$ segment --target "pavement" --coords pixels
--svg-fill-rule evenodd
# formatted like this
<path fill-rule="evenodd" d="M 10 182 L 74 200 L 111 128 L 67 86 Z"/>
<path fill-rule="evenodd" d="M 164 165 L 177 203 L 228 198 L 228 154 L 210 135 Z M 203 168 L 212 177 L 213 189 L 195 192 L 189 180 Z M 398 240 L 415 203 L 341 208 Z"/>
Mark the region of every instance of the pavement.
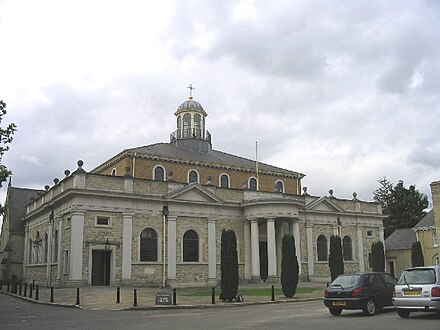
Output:
<path fill-rule="evenodd" d="M 272 302 L 271 289 L 272 284 L 263 283 L 253 284 L 241 284 L 238 290 L 239 296 L 241 290 L 248 289 L 268 289 L 268 296 L 247 296 L 242 294 L 243 301 L 239 302 L 224 302 L 219 300 L 220 287 L 217 287 L 215 293 L 215 304 L 212 303 L 212 294 L 210 293 L 204 296 L 194 295 L 195 292 L 206 291 L 211 292 L 209 288 L 176 288 L 176 305 L 172 305 L 173 297 L 173 290 L 169 288 L 161 288 L 141 287 L 121 286 L 119 303 L 117 303 L 117 287 L 111 287 L 87 286 L 79 288 L 79 304 L 77 304 L 77 288 L 53 288 L 53 302 L 51 302 L 51 289 L 46 287 L 38 287 L 38 297 L 36 297 L 36 290 L 34 289 L 30 298 L 29 286 L 25 297 L 23 286 L 21 294 L 14 295 L 22 299 L 32 302 L 53 305 L 82 308 L 92 310 L 142 310 L 176 308 L 203 308 L 226 307 L 260 304 L 284 303 L 317 300 L 323 299 L 324 283 L 306 282 L 300 282 L 297 287 L 313 288 L 316 290 L 311 293 L 298 293 L 292 298 L 287 298 L 282 295 L 275 295 L 274 300 Z M 166 305 L 156 304 L 156 297 L 157 293 L 164 294 L 170 298 L 170 305 Z M 14 294 L 8 292 L 4 284 L 1 293 L 10 295 Z M 280 288 L 281 284 L 273 284 L 275 288 Z M 134 290 L 136 290 L 136 304 L 135 305 Z"/>

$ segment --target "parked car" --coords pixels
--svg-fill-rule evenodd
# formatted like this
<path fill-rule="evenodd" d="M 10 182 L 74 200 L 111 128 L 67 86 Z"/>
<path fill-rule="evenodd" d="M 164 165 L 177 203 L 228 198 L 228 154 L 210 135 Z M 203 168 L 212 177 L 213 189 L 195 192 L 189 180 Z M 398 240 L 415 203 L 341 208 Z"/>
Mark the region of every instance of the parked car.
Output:
<path fill-rule="evenodd" d="M 430 266 L 426 267 L 415 267 L 404 270 L 393 292 L 393 305 L 396 307 L 398 315 L 404 318 L 408 317 L 411 312 L 422 311 L 432 312 L 430 311 L 440 312 L 440 266 Z"/>
<path fill-rule="evenodd" d="M 372 272 L 370 273 L 361 273 L 350 275 L 339 275 L 326 289 L 324 295 L 324 305 L 328 308 L 330 313 L 335 316 L 340 315 L 343 309 L 351 310 L 362 309 L 363 313 L 370 316 L 374 315 L 376 311 L 381 309 L 386 306 L 392 306 L 393 289 L 398 280 L 389 274 L 381 272 Z"/>

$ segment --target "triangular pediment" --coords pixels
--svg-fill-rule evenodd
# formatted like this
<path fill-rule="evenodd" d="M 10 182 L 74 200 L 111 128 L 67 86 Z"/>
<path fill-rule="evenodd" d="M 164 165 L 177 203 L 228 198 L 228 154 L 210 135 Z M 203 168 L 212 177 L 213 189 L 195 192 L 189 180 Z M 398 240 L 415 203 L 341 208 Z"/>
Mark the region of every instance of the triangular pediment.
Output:
<path fill-rule="evenodd" d="M 331 199 L 327 197 L 322 197 L 306 205 L 306 209 L 311 211 L 324 212 L 334 212 L 343 213 L 344 211 L 343 209 L 339 207 L 336 203 L 333 203 Z"/>
<path fill-rule="evenodd" d="M 223 203 L 223 200 L 213 193 L 204 187 L 198 184 L 194 183 L 171 192 L 166 195 L 166 198 L 170 200 L 178 200 L 192 202 L 217 203 Z"/>

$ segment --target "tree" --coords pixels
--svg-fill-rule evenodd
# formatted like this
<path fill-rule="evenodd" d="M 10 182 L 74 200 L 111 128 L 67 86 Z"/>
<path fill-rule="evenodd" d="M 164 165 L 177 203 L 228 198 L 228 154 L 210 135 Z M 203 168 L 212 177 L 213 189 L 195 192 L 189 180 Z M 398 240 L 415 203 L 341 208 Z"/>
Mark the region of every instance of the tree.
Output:
<path fill-rule="evenodd" d="M 422 250 L 421 244 L 419 241 L 412 243 L 411 255 L 411 259 L 412 267 L 417 267 L 424 266 L 424 258 Z"/>
<path fill-rule="evenodd" d="M 382 204 L 383 213 L 389 216 L 384 221 L 384 234 L 386 238 L 397 229 L 404 228 L 413 228 L 426 214 L 425 210 L 429 205 L 428 197 L 424 194 L 420 193 L 413 184 L 406 188 L 401 180 L 395 185 L 394 185 L 383 177 L 379 182 L 382 186 L 374 192 L 374 199 Z"/>
<path fill-rule="evenodd" d="M 384 247 L 382 242 L 381 241 L 377 241 L 372 244 L 371 249 L 371 265 L 374 272 L 384 272 L 385 270 L 385 264 Z"/>
<path fill-rule="evenodd" d="M 282 242 L 282 251 L 281 274 L 281 282 L 283 294 L 288 298 L 291 298 L 295 295 L 298 283 L 299 275 L 299 267 L 298 260 L 296 254 L 294 235 L 284 235 Z"/>
<path fill-rule="evenodd" d="M 13 136 L 16 130 L 16 125 L 13 123 L 11 123 L 4 128 L 1 125 L 3 120 L 3 116 L 7 114 L 6 107 L 6 103 L 3 102 L 3 100 L 0 100 L 0 188 L 2 187 L 2 183 L 5 182 L 11 173 L 6 166 L 2 163 L 2 158 L 5 152 L 9 150 L 9 144 L 13 141 Z M 0 204 L 0 213 L 3 214 L 4 209 Z"/>
<path fill-rule="evenodd" d="M 329 266 L 331 275 L 331 280 L 332 282 L 335 278 L 344 273 L 344 267 L 342 249 L 341 239 L 339 236 L 335 235 L 331 235 L 330 240 Z"/>
<path fill-rule="evenodd" d="M 226 301 L 231 301 L 237 296 L 238 290 L 239 276 L 238 267 L 237 244 L 236 236 L 234 230 L 229 230 L 223 229 L 221 237 L 221 290 L 220 299 Z"/>

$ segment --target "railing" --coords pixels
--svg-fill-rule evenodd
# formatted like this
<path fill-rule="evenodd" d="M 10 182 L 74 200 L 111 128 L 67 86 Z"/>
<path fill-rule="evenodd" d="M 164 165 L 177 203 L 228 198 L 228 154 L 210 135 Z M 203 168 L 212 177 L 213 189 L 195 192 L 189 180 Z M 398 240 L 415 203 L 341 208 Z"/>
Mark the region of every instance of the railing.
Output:
<path fill-rule="evenodd" d="M 175 131 L 170 134 L 170 142 L 172 142 L 178 139 L 195 138 L 209 141 L 211 144 L 211 135 L 207 130 L 206 132 L 201 129 L 194 128 L 192 129 L 180 129 Z"/>

